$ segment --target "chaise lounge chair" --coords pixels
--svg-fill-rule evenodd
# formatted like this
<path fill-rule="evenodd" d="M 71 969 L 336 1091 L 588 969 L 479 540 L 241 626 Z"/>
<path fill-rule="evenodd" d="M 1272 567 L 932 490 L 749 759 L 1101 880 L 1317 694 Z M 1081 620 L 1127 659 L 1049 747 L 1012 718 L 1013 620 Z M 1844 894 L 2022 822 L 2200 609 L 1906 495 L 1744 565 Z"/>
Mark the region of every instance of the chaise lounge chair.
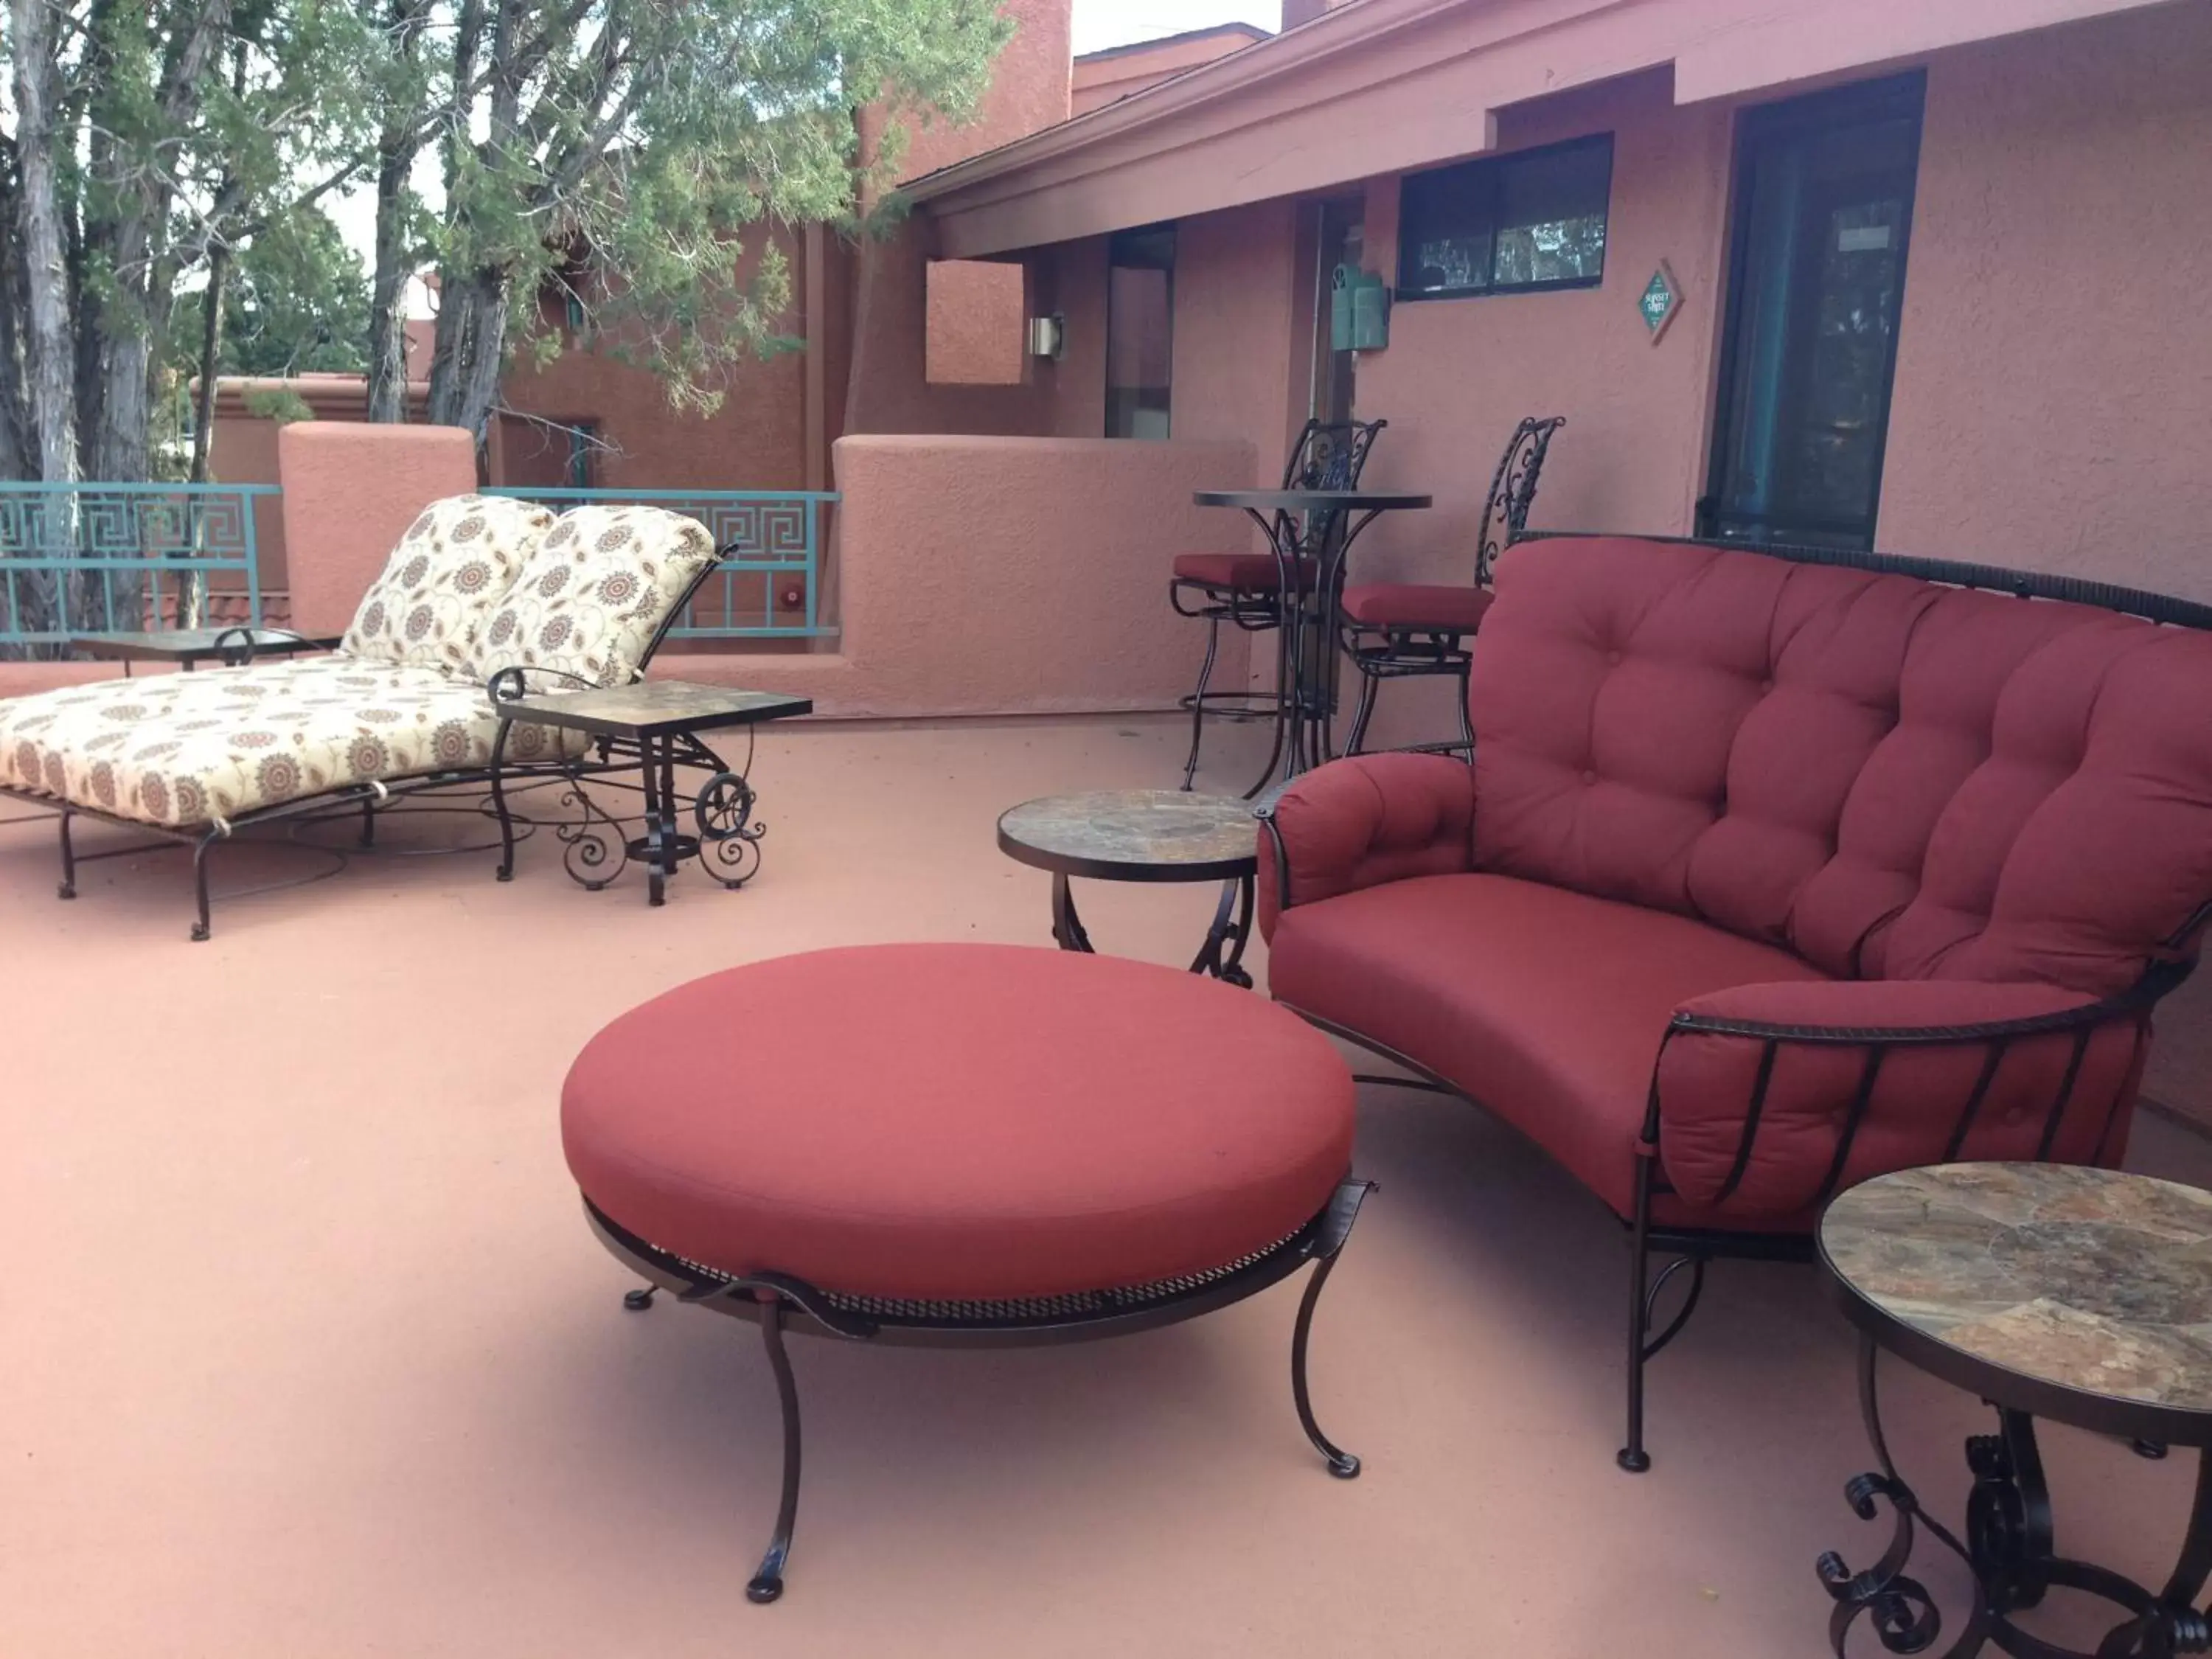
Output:
<path fill-rule="evenodd" d="M 501 720 L 487 684 L 549 690 L 618 685 L 639 678 L 672 623 L 717 562 L 712 537 L 696 521 L 654 507 L 582 507 L 561 517 L 520 501 L 469 495 L 433 502 L 408 529 L 332 654 L 160 677 L 111 680 L 0 702 L 0 795 L 58 809 L 62 898 L 73 898 L 77 861 L 143 850 L 143 844 L 79 855 L 72 846 L 71 822 L 79 816 L 141 830 L 193 850 L 197 941 L 210 936 L 207 860 L 213 845 L 250 826 L 358 804 L 366 817 L 411 793 L 487 782 Z M 509 778 L 589 769 L 580 734 L 518 725 L 508 733 L 505 765 Z"/>

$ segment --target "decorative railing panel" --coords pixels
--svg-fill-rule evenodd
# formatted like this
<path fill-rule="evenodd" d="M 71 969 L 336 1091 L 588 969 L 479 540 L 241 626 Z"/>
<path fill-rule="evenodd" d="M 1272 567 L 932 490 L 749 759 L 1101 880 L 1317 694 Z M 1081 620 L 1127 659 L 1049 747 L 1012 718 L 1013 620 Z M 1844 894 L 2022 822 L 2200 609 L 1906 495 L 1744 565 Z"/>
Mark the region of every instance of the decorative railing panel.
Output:
<path fill-rule="evenodd" d="M 828 508 L 838 497 L 827 492 L 732 491 L 513 486 L 486 492 L 532 501 L 557 512 L 584 504 L 649 504 L 694 517 L 707 526 L 721 556 L 717 569 L 669 633 L 673 639 L 808 638 L 836 634 L 822 613 L 821 554 Z"/>
<path fill-rule="evenodd" d="M 138 631 L 171 625 L 211 591 L 243 597 L 251 623 L 263 621 L 254 507 L 258 498 L 276 495 L 274 485 L 0 482 L 0 654 L 18 656 L 87 635 Z"/>

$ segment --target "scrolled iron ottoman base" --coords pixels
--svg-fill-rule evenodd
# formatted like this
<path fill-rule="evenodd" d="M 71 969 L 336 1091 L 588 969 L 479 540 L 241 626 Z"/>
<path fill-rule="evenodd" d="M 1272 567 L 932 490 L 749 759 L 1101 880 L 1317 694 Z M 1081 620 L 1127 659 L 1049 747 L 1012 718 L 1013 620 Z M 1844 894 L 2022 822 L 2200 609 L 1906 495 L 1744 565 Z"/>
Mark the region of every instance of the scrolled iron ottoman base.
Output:
<path fill-rule="evenodd" d="M 1097 1340 L 1171 1324 L 1237 1303 L 1310 1266 L 1291 1344 L 1292 1397 L 1304 1431 L 1336 1477 L 1357 1476 L 1361 1463 L 1323 1435 L 1312 1413 L 1306 1362 L 1314 1310 L 1370 1187 L 1350 1175 L 1357 1091 L 1340 1054 L 1297 1017 L 1221 981 L 1125 959 L 1013 947 L 904 945 L 825 951 L 752 964 L 682 987 L 615 1021 L 579 1055 L 562 1091 L 562 1140 L 592 1226 L 615 1256 L 646 1282 L 624 1305 L 648 1309 L 659 1293 L 759 1324 L 780 1397 L 785 1442 L 781 1502 L 770 1544 L 747 1589 L 756 1603 L 780 1597 L 796 1516 L 802 1455 L 798 1387 L 785 1344 L 789 1332 L 865 1342 L 984 1348 Z"/>
<path fill-rule="evenodd" d="M 1123 1290 L 1043 1299 L 994 1303 L 903 1303 L 839 1296 L 777 1273 L 731 1276 L 669 1254 L 635 1237 L 585 1200 L 588 1222 L 611 1254 L 649 1283 L 624 1295 L 624 1308 L 643 1312 L 664 1290 L 684 1303 L 758 1323 L 779 1391 L 784 1443 L 781 1502 L 769 1544 L 745 1591 L 750 1601 L 763 1604 L 780 1599 L 794 1531 L 801 1474 L 802 1439 L 797 1384 L 783 1338 L 789 1332 L 906 1346 L 988 1348 L 1085 1341 L 1136 1333 L 1182 1322 L 1241 1301 L 1313 1263 L 1294 1326 L 1291 1358 L 1292 1398 L 1301 1426 L 1334 1476 L 1350 1480 L 1360 1474 L 1360 1460 L 1329 1441 L 1313 1416 L 1307 1374 L 1307 1353 L 1315 1307 L 1372 1182 L 1347 1179 L 1326 1209 L 1299 1232 L 1266 1250 L 1207 1273 Z"/>

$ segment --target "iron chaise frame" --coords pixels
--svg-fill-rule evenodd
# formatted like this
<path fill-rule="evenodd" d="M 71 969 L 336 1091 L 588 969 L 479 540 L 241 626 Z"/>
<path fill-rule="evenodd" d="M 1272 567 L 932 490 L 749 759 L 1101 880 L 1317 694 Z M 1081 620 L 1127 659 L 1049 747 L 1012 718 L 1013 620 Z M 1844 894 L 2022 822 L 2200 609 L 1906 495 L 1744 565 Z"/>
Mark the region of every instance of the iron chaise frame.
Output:
<path fill-rule="evenodd" d="M 388 781 L 352 781 L 198 825 L 161 825 L 2 784 L 0 796 L 51 811 L 57 817 L 61 873 L 57 896 L 64 901 L 76 898 L 76 869 L 80 864 L 175 848 L 192 854 L 195 916 L 188 935 L 194 943 L 211 939 L 211 900 L 207 865 L 213 848 L 247 829 L 357 810 L 361 812 L 361 848 L 373 847 L 376 816 L 417 796 L 470 789 L 490 793 L 495 777 L 526 788 L 634 769 L 630 763 L 611 759 L 501 764 L 497 756 L 484 764 L 433 771 Z M 652 634 L 630 683 L 640 680 L 672 629 L 732 551 L 726 546 L 696 574 Z M 127 845 L 81 854 L 75 848 L 70 825 L 78 817 L 133 832 L 144 838 Z M 224 656 L 225 667 L 250 667 L 253 656 L 253 631 L 243 626 L 223 631 L 240 636 L 238 648 Z M 546 672 L 507 666 L 487 678 L 485 694 L 495 704 L 501 700 L 493 688 L 512 684 L 513 675 Z"/>
<path fill-rule="evenodd" d="M 586 1221 L 612 1255 L 647 1283 L 624 1295 L 625 1308 L 643 1312 L 664 1290 L 684 1303 L 758 1323 L 778 1391 L 783 1438 L 781 1498 L 770 1541 L 745 1593 L 761 1605 L 780 1598 L 793 1535 L 801 1474 L 802 1447 L 798 1387 L 783 1340 L 786 1331 L 859 1341 L 956 1348 L 1012 1347 L 1095 1340 L 1175 1324 L 1242 1301 L 1312 1264 L 1293 1327 L 1291 1361 L 1293 1403 L 1302 1429 L 1333 1476 L 1357 1478 L 1361 1462 L 1331 1442 L 1315 1420 L 1308 1383 L 1307 1358 L 1314 1310 L 1373 1184 L 1346 1174 L 1323 1209 L 1290 1236 L 1213 1269 L 1139 1286 L 1036 1298 L 949 1302 L 905 1301 L 842 1295 L 776 1272 L 726 1273 L 662 1249 L 625 1229 L 585 1198 Z"/>
<path fill-rule="evenodd" d="M 1625 1440 L 1616 1461 L 1628 1473 L 1644 1473 L 1652 1462 L 1645 1445 L 1645 1368 L 1684 1331 L 1701 1297 L 1708 1263 L 1717 1259 L 1812 1262 L 1814 1243 L 1812 1233 L 1662 1225 L 1652 1220 L 1654 1200 L 1672 1193 L 1661 1166 L 1659 1066 L 1669 1042 L 1688 1034 L 1735 1037 L 1763 1045 L 1741 1134 L 1720 1202 L 1733 1195 L 1749 1167 L 1759 1134 L 1765 1093 L 1786 1044 L 1864 1048 L 1867 1055 L 1847 1108 L 1836 1150 L 1808 1210 L 1815 1212 L 1836 1194 L 1887 1057 L 1907 1048 L 1980 1048 L 1987 1051 L 1975 1084 L 1947 1134 L 1945 1162 L 1959 1155 L 2008 1048 L 2030 1039 L 2071 1036 L 2071 1052 L 2042 1127 L 2037 1156 L 2049 1156 L 2094 1034 L 2118 1022 L 2133 1021 L 2138 1048 L 2148 1042 L 2151 1010 L 2192 973 L 2200 938 L 2212 924 L 2210 896 L 2147 963 L 2140 979 L 2118 994 L 2077 1008 L 2034 1018 L 1944 1027 L 1847 1027 L 1796 1025 L 1676 1013 L 1660 1042 L 1641 1129 L 1631 1152 L 1635 1163 L 1632 1213 L 1622 1218 L 1631 1243 Z M 1637 536 L 1637 540 L 1703 547 L 1915 577 L 1944 586 L 2103 608 L 2162 625 L 2212 631 L 2212 605 L 2121 586 L 2042 573 L 1857 550 L 1704 538 Z M 1441 1093 L 1480 1106 L 1479 1097 L 1419 1061 L 1354 1030 L 1285 1003 L 1308 1021 L 1405 1069 L 1411 1076 L 1363 1075 L 1358 1081 Z M 1271 796 L 1255 811 L 1271 844 L 1280 909 L 1293 908 L 1291 862 Z M 1525 532 L 1516 544 L 1595 539 L 1602 532 Z M 1664 1291 L 1686 1269 L 1687 1288 L 1663 1325 L 1659 1318 Z M 2100 1158 L 2107 1149 L 2113 1125 L 2108 1118 L 2097 1143 Z M 1654 1256 L 1670 1258 L 1653 1275 Z"/>

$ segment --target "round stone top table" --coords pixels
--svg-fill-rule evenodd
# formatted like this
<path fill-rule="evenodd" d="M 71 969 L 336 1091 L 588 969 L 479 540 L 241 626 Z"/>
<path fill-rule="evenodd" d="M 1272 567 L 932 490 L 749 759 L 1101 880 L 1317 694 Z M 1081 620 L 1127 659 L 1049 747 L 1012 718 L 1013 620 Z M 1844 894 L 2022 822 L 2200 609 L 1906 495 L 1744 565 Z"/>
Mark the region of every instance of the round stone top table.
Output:
<path fill-rule="evenodd" d="M 2041 1414 L 2113 1434 L 2195 1445 L 2212 1442 L 2212 1193 L 2145 1176 L 2062 1164 L 1947 1165 L 1882 1176 L 1840 1195 L 1820 1225 L 1820 1251 L 1850 1318 L 1923 1370 Z"/>
<path fill-rule="evenodd" d="M 1854 1574 L 1834 1553 L 1820 1559 L 1819 1575 L 1835 1600 L 1830 1646 L 1841 1656 L 1854 1623 L 1870 1615 L 1884 1647 L 1896 1653 L 1930 1650 L 1942 1620 L 1925 1586 L 1906 1573 L 1917 1528 L 1966 1561 L 1978 1593 L 1962 1630 L 1942 1659 L 1966 1659 L 1989 1644 L 2038 1659 L 2168 1659 L 2175 1654 L 2212 1652 L 2212 1624 L 2195 1604 L 2212 1571 L 2212 1454 L 2200 1450 L 2196 1493 L 2180 1556 L 2166 1587 L 2154 1593 L 2103 1567 L 2060 1557 L 2034 1425 L 2039 1417 L 2131 1442 L 2142 1455 L 2163 1458 L 2167 1444 L 2212 1447 L 2212 1192 L 2124 1172 L 2050 1164 L 1980 1164 L 1930 1167 L 1880 1176 L 1837 1197 L 1817 1231 L 1818 1253 L 1831 1293 L 1861 1334 L 1861 1411 L 1881 1468 L 1851 1482 L 1846 1495 L 1863 1520 L 1893 1510 L 1891 1545 L 1874 1568 Z M 1998 1413 L 1998 1432 L 1967 1441 L 1972 1486 L 1962 1540 L 1926 1513 L 1893 1463 L 1881 1425 L 1875 1376 L 1881 1350 L 1986 1401 Z M 2015 1621 L 2056 1587 L 2104 1600 L 2125 1615 L 2091 1656 L 2054 1645 Z"/>
<path fill-rule="evenodd" d="M 786 1475 L 776 1532 L 748 1594 L 763 1602 L 780 1595 L 797 1501 L 799 1450 L 797 1388 L 783 1344 L 783 1327 L 834 1337 L 975 1346 L 1095 1338 L 1184 1320 L 1243 1298 L 1313 1263 L 1291 1341 L 1293 1399 L 1307 1435 L 1336 1474 L 1359 1468 L 1314 1425 L 1304 1372 L 1314 1304 L 1368 1188 L 1350 1176 L 1356 1091 L 1346 1062 L 1321 1033 L 1267 1000 L 1157 964 L 1012 945 L 908 945 L 824 951 L 742 966 L 678 988 L 619 1018 L 587 1044 L 568 1074 L 560 1107 L 564 1149 L 594 1230 L 650 1287 L 625 1299 L 641 1310 L 658 1293 L 760 1322 L 784 1411 Z"/>
<path fill-rule="evenodd" d="M 1068 878 L 1077 877 L 1132 883 L 1223 882 L 1213 925 L 1190 969 L 1247 988 L 1252 982 L 1240 963 L 1250 932 L 1259 829 L 1247 800 L 1172 790 L 1118 790 L 1042 798 L 1010 808 L 998 821 L 997 844 L 1009 857 L 1054 874 L 1053 937 L 1066 951 L 1090 952 L 1093 947 L 1075 908 Z"/>

